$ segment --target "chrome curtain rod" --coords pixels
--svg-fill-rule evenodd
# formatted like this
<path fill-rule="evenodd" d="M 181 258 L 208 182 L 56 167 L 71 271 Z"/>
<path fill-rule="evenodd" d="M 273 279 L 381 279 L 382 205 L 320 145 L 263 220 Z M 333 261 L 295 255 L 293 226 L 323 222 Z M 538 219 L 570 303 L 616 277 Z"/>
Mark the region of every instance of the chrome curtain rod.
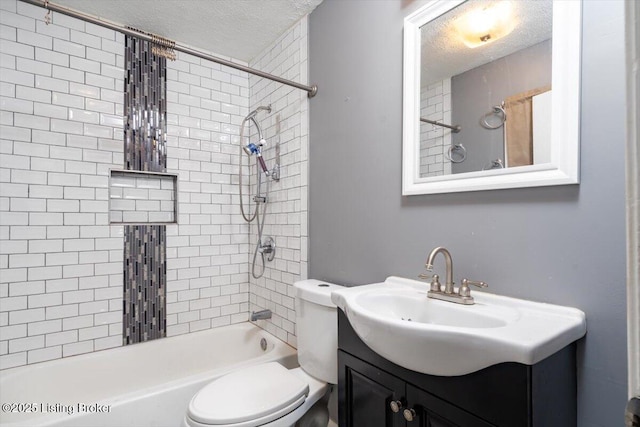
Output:
<path fill-rule="evenodd" d="M 420 121 L 428 123 L 434 125 L 440 126 L 451 129 L 453 133 L 457 133 L 461 131 L 461 126 L 459 125 L 450 125 L 427 119 L 420 117 Z"/>
<path fill-rule="evenodd" d="M 315 96 L 318 90 L 317 85 L 310 86 L 301 84 L 290 80 L 223 59 L 176 43 L 172 49 L 223 65 L 261 77 L 303 90 L 308 92 L 308 97 L 311 98 Z M 41 7 L 47 10 L 60 13 L 76 18 L 131 36 L 150 42 L 154 43 L 154 36 L 127 28 L 105 20 L 83 13 L 79 11 L 46 1 L 40 0 L 19 0 L 26 3 Z"/>

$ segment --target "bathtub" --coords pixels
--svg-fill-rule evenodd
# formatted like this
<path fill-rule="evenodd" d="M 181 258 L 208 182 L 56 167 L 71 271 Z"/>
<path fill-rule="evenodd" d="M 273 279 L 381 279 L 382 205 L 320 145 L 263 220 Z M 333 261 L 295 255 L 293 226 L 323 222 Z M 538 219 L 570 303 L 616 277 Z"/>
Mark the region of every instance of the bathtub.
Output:
<path fill-rule="evenodd" d="M 0 371 L 0 402 L 3 406 L 0 415 L 0 425 L 9 427 L 28 426 L 103 427 L 144 426 L 179 426 L 192 396 L 207 383 L 226 373 L 244 366 L 276 360 L 289 369 L 297 366 L 296 350 L 249 322 L 199 332 L 21 367 Z M 262 350 L 260 342 L 263 337 L 267 342 L 267 350 Z"/>

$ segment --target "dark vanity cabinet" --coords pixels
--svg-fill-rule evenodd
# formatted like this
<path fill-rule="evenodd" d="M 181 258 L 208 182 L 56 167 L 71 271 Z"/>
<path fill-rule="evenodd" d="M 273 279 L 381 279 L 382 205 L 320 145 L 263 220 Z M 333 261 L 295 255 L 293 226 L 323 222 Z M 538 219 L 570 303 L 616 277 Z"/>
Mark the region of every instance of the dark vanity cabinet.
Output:
<path fill-rule="evenodd" d="M 353 330 L 346 317 L 339 309 L 339 378 L 338 383 L 340 427 L 568 427 L 576 426 L 576 386 L 575 343 L 533 366 L 511 363 L 498 364 L 464 376 L 446 377 L 427 375 L 408 370 L 392 363 L 375 353 L 362 342 Z"/>

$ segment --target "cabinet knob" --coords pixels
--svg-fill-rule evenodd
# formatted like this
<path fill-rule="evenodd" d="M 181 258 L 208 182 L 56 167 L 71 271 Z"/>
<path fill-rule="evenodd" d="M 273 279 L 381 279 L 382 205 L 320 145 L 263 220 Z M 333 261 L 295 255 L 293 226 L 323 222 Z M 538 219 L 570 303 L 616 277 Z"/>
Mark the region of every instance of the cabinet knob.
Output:
<path fill-rule="evenodd" d="M 414 420 L 416 416 L 416 413 L 414 409 L 405 409 L 403 412 L 404 418 L 409 422 Z"/>
<path fill-rule="evenodd" d="M 397 400 L 398 401 L 391 401 L 389 405 L 392 412 L 397 413 L 401 410 L 403 406 L 401 401 Z"/>

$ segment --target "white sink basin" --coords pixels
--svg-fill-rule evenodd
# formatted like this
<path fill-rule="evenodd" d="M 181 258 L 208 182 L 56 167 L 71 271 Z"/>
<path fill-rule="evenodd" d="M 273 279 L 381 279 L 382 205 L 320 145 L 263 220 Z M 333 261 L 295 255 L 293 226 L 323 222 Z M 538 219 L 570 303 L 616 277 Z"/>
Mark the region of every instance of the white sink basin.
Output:
<path fill-rule="evenodd" d="M 408 369 L 427 374 L 445 376 L 463 375 L 503 362 L 516 362 L 532 365 L 542 360 L 583 336 L 586 332 L 585 314 L 577 309 L 510 298 L 482 292 L 473 292 L 475 305 L 463 305 L 427 298 L 428 283 L 395 277 L 389 277 L 385 282 L 337 290 L 332 293 L 332 301 L 344 311 L 357 335 L 374 351 L 389 360 Z"/>

